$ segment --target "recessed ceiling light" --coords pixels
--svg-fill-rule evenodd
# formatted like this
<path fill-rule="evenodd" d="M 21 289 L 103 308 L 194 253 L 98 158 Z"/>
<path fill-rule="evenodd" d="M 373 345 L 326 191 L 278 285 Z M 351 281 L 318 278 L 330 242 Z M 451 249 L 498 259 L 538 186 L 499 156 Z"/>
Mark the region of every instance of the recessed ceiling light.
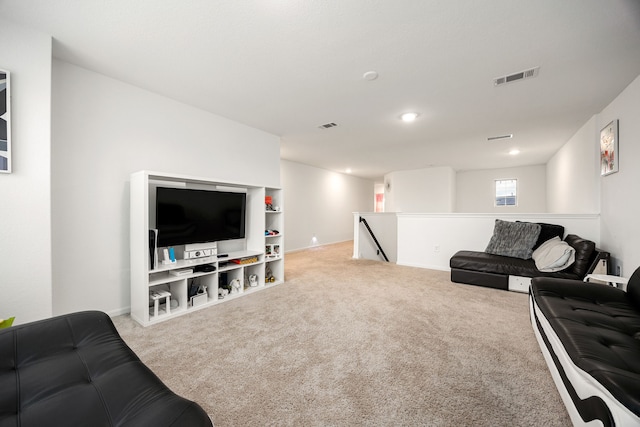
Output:
<path fill-rule="evenodd" d="M 352 169 L 351 168 L 348 168 L 344 171 L 348 174 L 351 174 L 352 173 Z"/>
<path fill-rule="evenodd" d="M 511 155 L 516 155 L 520 153 L 520 150 L 516 149 L 512 149 L 509 153 Z"/>
<path fill-rule="evenodd" d="M 378 73 L 374 71 L 368 71 L 363 74 L 363 78 L 370 81 L 374 80 L 378 78 Z"/>
<path fill-rule="evenodd" d="M 412 112 L 408 112 L 401 115 L 401 120 L 405 122 L 411 122 L 415 121 L 418 116 L 418 113 Z"/>

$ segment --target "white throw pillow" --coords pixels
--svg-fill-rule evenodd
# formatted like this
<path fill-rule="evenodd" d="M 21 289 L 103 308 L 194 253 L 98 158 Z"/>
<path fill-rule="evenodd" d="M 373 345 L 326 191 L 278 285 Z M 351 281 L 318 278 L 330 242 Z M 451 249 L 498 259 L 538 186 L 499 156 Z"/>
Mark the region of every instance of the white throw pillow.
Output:
<path fill-rule="evenodd" d="M 575 262 L 575 249 L 557 237 L 548 240 L 541 245 L 533 252 L 532 257 L 534 259 L 537 269 L 542 272 L 553 272 L 563 270 L 565 269 Z"/>

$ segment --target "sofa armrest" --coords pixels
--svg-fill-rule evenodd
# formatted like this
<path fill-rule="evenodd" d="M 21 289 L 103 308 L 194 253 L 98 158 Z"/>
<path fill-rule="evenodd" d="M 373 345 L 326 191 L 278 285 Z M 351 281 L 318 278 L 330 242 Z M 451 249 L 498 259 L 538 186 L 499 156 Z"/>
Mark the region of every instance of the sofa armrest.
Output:
<path fill-rule="evenodd" d="M 596 247 L 592 255 L 591 261 L 587 269 L 585 276 L 594 272 L 600 263 L 604 261 L 606 269 L 603 274 L 610 274 L 610 253 L 606 251 L 600 249 Z"/>

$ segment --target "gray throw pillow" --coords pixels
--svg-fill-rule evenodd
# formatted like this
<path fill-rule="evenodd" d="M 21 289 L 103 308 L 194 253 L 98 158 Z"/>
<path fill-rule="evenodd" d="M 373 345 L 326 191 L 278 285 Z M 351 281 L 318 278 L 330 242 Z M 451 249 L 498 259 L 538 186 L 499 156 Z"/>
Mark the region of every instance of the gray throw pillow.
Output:
<path fill-rule="evenodd" d="M 488 245 L 485 251 L 487 253 L 524 259 L 530 259 L 532 255 L 533 249 L 541 230 L 540 224 L 521 222 L 509 222 L 496 219 L 494 227 L 494 232 Z"/>

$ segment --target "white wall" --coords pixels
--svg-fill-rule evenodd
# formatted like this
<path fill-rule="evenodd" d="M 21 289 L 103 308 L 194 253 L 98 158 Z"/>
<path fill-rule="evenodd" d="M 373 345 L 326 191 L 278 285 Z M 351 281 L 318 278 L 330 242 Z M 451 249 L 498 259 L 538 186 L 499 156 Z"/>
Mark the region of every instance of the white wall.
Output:
<path fill-rule="evenodd" d="M 318 245 L 353 240 L 353 212 L 363 211 L 372 212 L 374 207 L 374 185 L 373 181 L 284 160 L 281 160 L 281 179 L 284 192 L 285 251 L 297 250 L 313 246 L 312 237 L 316 236 Z"/>
<path fill-rule="evenodd" d="M 599 130 L 605 127 L 611 120 L 619 119 L 619 172 L 603 177 L 599 177 L 601 194 L 600 204 L 602 225 L 601 226 L 601 244 L 603 249 L 610 251 L 614 259 L 614 264 L 622 265 L 622 275 L 628 277 L 640 266 L 640 246 L 638 242 L 640 235 L 640 201 L 638 188 L 640 184 L 640 119 L 640 75 L 608 106 L 597 117 L 597 134 L 593 140 L 593 145 L 597 146 L 599 139 Z"/>
<path fill-rule="evenodd" d="M 521 167 L 481 170 L 459 171 L 456 176 L 456 212 L 465 213 L 484 213 L 495 212 L 495 214 L 525 212 L 529 213 L 546 212 L 546 165 L 522 166 Z M 495 207 L 495 181 L 500 179 L 517 179 L 517 206 Z"/>
<path fill-rule="evenodd" d="M 129 178 L 131 173 L 142 169 L 274 187 L 279 187 L 279 138 L 257 130 L 86 70 L 64 62 L 53 61 L 52 211 L 53 237 L 53 306 L 55 315 L 85 309 L 99 309 L 112 314 L 127 312 L 130 303 L 129 252 Z"/>
<path fill-rule="evenodd" d="M 12 140 L 13 174 L 0 174 L 0 199 L 2 203 L 0 216 L 0 318 L 16 316 L 16 325 L 48 317 L 52 314 L 51 267 L 50 165 L 51 58 L 52 42 L 49 36 L 31 31 L 0 19 L 0 68 L 11 72 Z"/>
<path fill-rule="evenodd" d="M 596 116 L 593 116 L 588 122 L 583 125 L 569 141 L 559 149 L 557 153 L 547 162 L 547 210 L 551 213 L 596 213 L 600 211 L 599 157 L 597 136 L 598 130 Z"/>
<path fill-rule="evenodd" d="M 385 212 L 453 212 L 455 208 L 456 174 L 451 167 L 434 167 L 414 170 L 391 172 L 385 176 Z"/>

